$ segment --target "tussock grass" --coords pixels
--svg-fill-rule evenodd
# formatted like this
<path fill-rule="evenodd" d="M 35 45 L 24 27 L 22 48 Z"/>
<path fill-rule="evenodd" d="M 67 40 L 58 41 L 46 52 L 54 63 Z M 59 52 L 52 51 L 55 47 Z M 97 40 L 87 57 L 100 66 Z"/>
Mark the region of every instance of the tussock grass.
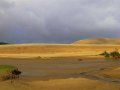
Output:
<path fill-rule="evenodd" d="M 1 73 L 15 69 L 16 69 L 16 67 L 11 65 L 0 65 L 0 73 Z"/>
<path fill-rule="evenodd" d="M 0 65 L 0 79 L 1 81 L 5 80 L 9 80 L 11 77 L 11 73 L 13 69 L 14 71 L 17 67 L 10 65 Z"/>

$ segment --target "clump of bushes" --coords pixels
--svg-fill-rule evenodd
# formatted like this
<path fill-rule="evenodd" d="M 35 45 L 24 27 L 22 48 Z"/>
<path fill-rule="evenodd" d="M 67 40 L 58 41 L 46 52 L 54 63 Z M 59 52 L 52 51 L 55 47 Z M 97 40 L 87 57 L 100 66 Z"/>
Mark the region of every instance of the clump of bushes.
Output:
<path fill-rule="evenodd" d="M 118 50 L 114 50 L 116 51 L 109 52 L 105 51 L 99 55 L 105 56 L 103 57 L 107 58 L 118 59 L 120 59 L 120 54 Z"/>
<path fill-rule="evenodd" d="M 104 51 L 104 52 L 99 55 L 101 55 L 107 58 L 111 57 L 110 56 L 110 54 L 106 51 Z"/>
<path fill-rule="evenodd" d="M 12 80 L 18 78 L 19 78 L 19 76 L 21 73 L 22 72 L 18 70 L 18 68 L 11 65 L 0 65 L 0 80 L 3 80 L 1 81 L 6 80 Z"/>

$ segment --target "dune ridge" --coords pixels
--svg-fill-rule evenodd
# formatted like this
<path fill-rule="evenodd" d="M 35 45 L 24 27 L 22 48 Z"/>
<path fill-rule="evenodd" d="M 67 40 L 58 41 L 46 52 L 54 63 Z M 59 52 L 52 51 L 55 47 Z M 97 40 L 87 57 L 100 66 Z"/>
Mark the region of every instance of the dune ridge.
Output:
<path fill-rule="evenodd" d="M 84 39 L 73 42 L 73 44 L 120 44 L 120 38 L 93 38 L 89 39 Z"/>
<path fill-rule="evenodd" d="M 24 44 L 14 44 L 0 45 L 0 56 L 10 55 L 19 56 L 17 55 L 26 56 L 32 56 L 30 55 L 37 56 L 55 56 L 53 57 L 60 56 L 69 56 L 73 55 L 71 56 L 86 55 L 98 55 L 103 52 L 106 51 L 110 52 L 115 50 L 116 49 L 120 50 L 120 41 L 119 37 L 118 39 L 112 38 L 114 39 L 108 38 L 97 38 L 95 39 L 86 39 L 77 41 L 71 44 L 48 44 L 40 43 L 42 44 L 38 43 Z"/>
<path fill-rule="evenodd" d="M 94 45 L 96 44 L 92 45 L 86 45 L 88 44 L 84 45 L 86 44 L 81 45 L 71 44 L 14 44 L 16 45 L 12 44 L 14 45 L 8 45 L 0 46 L 0 54 L 54 54 L 58 53 L 56 54 L 63 53 L 70 53 L 75 54 L 75 53 L 79 54 L 77 53 L 82 54 L 98 54 L 106 50 L 108 51 L 112 51 L 116 49 L 114 48 L 120 49 L 120 45 Z"/>

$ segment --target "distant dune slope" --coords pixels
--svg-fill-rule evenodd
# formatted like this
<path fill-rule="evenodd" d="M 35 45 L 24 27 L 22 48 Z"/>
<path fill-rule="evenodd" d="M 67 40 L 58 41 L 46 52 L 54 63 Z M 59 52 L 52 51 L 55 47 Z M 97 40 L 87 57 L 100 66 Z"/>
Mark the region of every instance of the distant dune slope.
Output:
<path fill-rule="evenodd" d="M 49 54 L 64 53 L 69 53 L 67 54 L 71 53 L 76 54 L 76 53 L 83 54 L 98 54 L 106 50 L 108 51 L 112 51 L 116 49 L 114 48 L 120 49 L 120 45 L 94 45 L 96 44 L 92 45 L 82 44 L 83 45 L 75 44 L 13 44 L 13 45 L 11 44 L 9 45 L 4 45 L 0 46 L 0 54 Z"/>
<path fill-rule="evenodd" d="M 85 39 L 74 42 L 73 44 L 120 44 L 120 38 L 94 38 L 96 39 L 92 38 L 94 39 Z"/>

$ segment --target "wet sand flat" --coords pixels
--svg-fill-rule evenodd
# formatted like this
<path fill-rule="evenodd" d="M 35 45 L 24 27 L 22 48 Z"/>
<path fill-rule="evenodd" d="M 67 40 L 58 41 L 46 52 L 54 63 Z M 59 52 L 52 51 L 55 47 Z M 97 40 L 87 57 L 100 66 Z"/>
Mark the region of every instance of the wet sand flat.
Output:
<path fill-rule="evenodd" d="M 109 60 L 111 61 L 103 60 L 81 60 L 81 61 L 77 58 L 71 58 L 71 60 L 68 56 L 68 58 L 55 58 L 39 59 L 34 58 L 30 59 L 27 59 L 29 58 L 25 59 L 13 58 L 14 59 L 6 58 L 1 58 L 0 60 L 0 64 L 9 64 L 14 65 L 18 67 L 19 67 L 19 69 L 23 71 L 23 76 L 34 76 L 34 77 L 38 76 L 38 77 L 54 75 L 56 76 L 59 75 L 57 76 L 62 76 L 62 73 L 64 77 L 64 74 L 70 74 L 68 73 L 72 74 L 84 72 L 89 71 L 89 72 L 96 71 L 100 69 L 103 69 L 115 66 L 119 66 L 120 65 L 120 61 L 115 61 Z"/>
<path fill-rule="evenodd" d="M 0 58 L 0 64 L 9 64 L 17 66 L 22 72 L 23 72 L 21 77 L 20 80 L 17 80 L 20 82 L 14 81 L 21 85 L 25 82 L 27 86 L 23 87 L 23 90 L 26 88 L 28 88 L 30 89 L 34 87 L 37 90 L 41 89 L 42 90 L 67 90 L 65 89 L 74 90 L 119 90 L 120 86 L 120 79 L 118 78 L 110 78 L 102 76 L 102 74 L 98 74 L 101 72 L 112 67 L 119 67 L 120 65 L 120 60 L 116 61 L 108 60 L 110 61 L 104 60 L 79 60 L 79 59 L 75 57 L 71 58 L 67 57 L 65 58 L 61 57 L 57 58 L 47 58 L 43 59 L 35 58 L 26 58 L 28 59 L 20 58 Z M 105 87 L 109 85 L 111 85 L 112 88 L 109 87 L 105 88 Z M 99 84 L 103 85 L 103 88 L 99 86 Z M 16 88 L 18 87 L 15 84 Z M 7 90 L 6 88 L 5 90 Z M 82 83 L 83 82 L 85 83 Z M 95 84 L 96 83 L 98 84 Z M 101 89 L 98 89 L 99 88 Z M 113 89 L 114 88 L 116 89 Z"/>

